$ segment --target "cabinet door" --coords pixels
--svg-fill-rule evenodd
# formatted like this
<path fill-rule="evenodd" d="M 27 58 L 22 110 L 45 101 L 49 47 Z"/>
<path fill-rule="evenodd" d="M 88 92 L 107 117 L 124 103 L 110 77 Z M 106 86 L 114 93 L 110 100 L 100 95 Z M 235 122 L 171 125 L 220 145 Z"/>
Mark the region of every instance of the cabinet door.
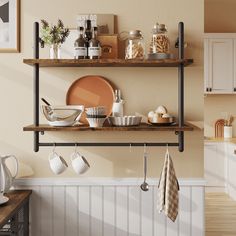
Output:
<path fill-rule="evenodd" d="M 236 200 L 236 152 L 236 146 L 235 144 L 231 144 L 229 143 L 227 147 L 227 190 L 230 197 Z"/>
<path fill-rule="evenodd" d="M 207 73 L 205 74 L 206 78 L 205 78 L 208 89 L 208 93 L 216 93 L 220 94 L 229 93 L 233 93 L 234 88 L 233 69 L 233 39 L 208 39 L 207 51 L 206 60 L 205 69 Z"/>
<path fill-rule="evenodd" d="M 226 180 L 225 171 L 226 166 L 225 149 L 225 145 L 221 143 L 217 143 L 205 142 L 204 147 L 204 176 L 207 182 L 207 186 L 212 187 L 225 187 L 225 178 Z"/>

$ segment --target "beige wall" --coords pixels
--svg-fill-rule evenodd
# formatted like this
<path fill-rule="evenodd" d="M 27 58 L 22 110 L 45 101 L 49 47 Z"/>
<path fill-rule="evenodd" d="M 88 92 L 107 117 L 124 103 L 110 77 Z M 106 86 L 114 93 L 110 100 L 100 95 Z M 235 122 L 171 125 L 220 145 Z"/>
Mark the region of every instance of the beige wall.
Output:
<path fill-rule="evenodd" d="M 204 3 L 204 7 L 205 15 L 204 13 L 205 21 L 205 32 L 208 33 L 229 33 L 236 32 L 236 16 L 235 12 L 236 6 L 236 1 L 234 0 L 205 0 Z"/>
<path fill-rule="evenodd" d="M 138 28 L 143 31 L 146 41 L 150 39 L 152 26 L 157 21 L 167 23 L 171 39 L 176 39 L 178 21 L 183 20 L 186 26 L 186 39 L 190 45 L 186 53 L 187 57 L 194 58 L 196 64 L 186 69 L 185 95 L 186 99 L 186 118 L 190 120 L 203 120 L 203 98 L 202 94 L 203 88 L 203 47 L 202 43 L 203 27 L 203 0 L 180 0 L 173 8 L 173 0 L 150 0 L 146 2 L 141 0 L 120 1 L 110 0 L 96 0 L 88 2 L 75 0 L 68 1 L 60 0 L 43 0 L 39 1 L 33 0 L 22 0 L 21 14 L 22 54 L 0 54 L 0 95 L 1 107 L 0 140 L 1 153 L 13 153 L 21 160 L 31 165 L 35 172 L 35 177 L 47 177 L 52 176 L 47 161 L 51 148 L 41 148 L 38 154 L 33 152 L 33 134 L 21 131 L 23 126 L 32 123 L 32 101 L 33 91 L 32 68 L 22 63 L 23 58 L 32 58 L 32 23 L 42 18 L 54 23 L 60 17 L 69 27 L 75 27 L 76 14 L 86 12 L 113 13 L 118 16 L 119 31 Z M 177 68 L 162 68 L 158 69 L 152 68 L 74 68 L 59 68 L 57 69 L 42 69 L 40 80 L 41 88 L 40 92 L 42 97 L 48 98 L 53 104 L 64 104 L 66 92 L 72 82 L 83 75 L 94 74 L 105 76 L 121 89 L 126 102 L 125 109 L 127 114 L 131 114 L 137 111 L 144 114 L 162 104 L 166 105 L 174 115 L 177 111 Z M 142 175 L 142 148 L 133 148 L 131 154 L 128 148 L 83 148 L 80 152 L 85 155 L 92 167 L 86 176 L 136 177 Z M 175 163 L 177 174 L 181 177 L 198 177 L 203 175 L 203 134 L 199 131 L 186 132 L 185 153 L 179 153 L 176 148 L 170 148 Z M 42 139 L 49 141 L 101 141 L 105 140 L 114 141 L 118 140 L 141 141 L 176 140 L 174 133 L 156 132 L 129 132 L 125 133 L 99 132 L 79 133 L 63 134 L 47 133 Z M 163 163 L 164 148 L 150 148 L 149 176 L 156 177 L 160 175 L 161 167 Z M 57 150 L 69 163 L 69 156 L 74 148 L 58 148 Z M 70 167 L 63 176 L 70 177 L 75 176 Z M 45 50 L 42 56 L 47 56 Z M 42 122 L 46 121 L 41 117 Z"/>

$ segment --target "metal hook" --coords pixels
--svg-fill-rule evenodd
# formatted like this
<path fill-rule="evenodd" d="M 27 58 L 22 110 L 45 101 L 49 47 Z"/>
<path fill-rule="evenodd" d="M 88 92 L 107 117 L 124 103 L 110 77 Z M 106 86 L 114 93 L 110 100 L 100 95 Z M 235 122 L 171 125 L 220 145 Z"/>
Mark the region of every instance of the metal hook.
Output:
<path fill-rule="evenodd" d="M 55 151 L 56 147 L 56 143 L 54 143 L 53 146 L 53 154 Z"/>
<path fill-rule="evenodd" d="M 75 148 L 74 152 L 77 152 L 78 145 L 77 141 L 75 144 Z"/>
<path fill-rule="evenodd" d="M 131 154 L 132 150 L 132 143 L 130 143 L 129 147 L 129 151 Z"/>
<path fill-rule="evenodd" d="M 144 153 L 147 153 L 147 145 L 148 144 L 144 143 Z"/>
<path fill-rule="evenodd" d="M 166 145 L 167 150 L 166 150 L 169 155 L 169 144 L 167 142 Z"/>

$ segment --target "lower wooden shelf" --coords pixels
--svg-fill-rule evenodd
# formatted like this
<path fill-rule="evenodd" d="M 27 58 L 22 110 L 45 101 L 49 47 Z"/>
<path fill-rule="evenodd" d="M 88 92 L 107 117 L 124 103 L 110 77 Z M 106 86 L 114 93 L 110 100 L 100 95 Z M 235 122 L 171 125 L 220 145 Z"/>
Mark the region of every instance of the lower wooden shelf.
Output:
<path fill-rule="evenodd" d="M 86 125 L 78 125 L 67 127 L 53 127 L 46 124 L 40 124 L 39 126 L 31 125 L 23 127 L 23 131 L 37 131 L 41 132 L 46 131 L 191 131 L 195 128 L 189 124 L 185 124 L 183 127 L 179 127 L 178 124 L 173 125 L 169 126 L 157 126 L 151 125 L 144 123 L 142 123 L 142 124 L 138 126 L 128 127 L 124 127 L 106 126 L 99 128 L 92 128 Z"/>

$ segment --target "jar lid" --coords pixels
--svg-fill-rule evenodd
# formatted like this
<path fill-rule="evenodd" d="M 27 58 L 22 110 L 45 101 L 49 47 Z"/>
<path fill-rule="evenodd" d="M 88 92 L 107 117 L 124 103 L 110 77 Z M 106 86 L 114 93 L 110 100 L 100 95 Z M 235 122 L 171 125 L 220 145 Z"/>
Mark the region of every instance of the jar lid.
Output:
<path fill-rule="evenodd" d="M 142 37 L 142 32 L 139 30 L 132 30 L 130 31 L 129 32 L 129 36 L 132 37 Z"/>
<path fill-rule="evenodd" d="M 167 32 L 167 29 L 165 24 L 159 24 L 158 27 L 158 32 Z"/>

